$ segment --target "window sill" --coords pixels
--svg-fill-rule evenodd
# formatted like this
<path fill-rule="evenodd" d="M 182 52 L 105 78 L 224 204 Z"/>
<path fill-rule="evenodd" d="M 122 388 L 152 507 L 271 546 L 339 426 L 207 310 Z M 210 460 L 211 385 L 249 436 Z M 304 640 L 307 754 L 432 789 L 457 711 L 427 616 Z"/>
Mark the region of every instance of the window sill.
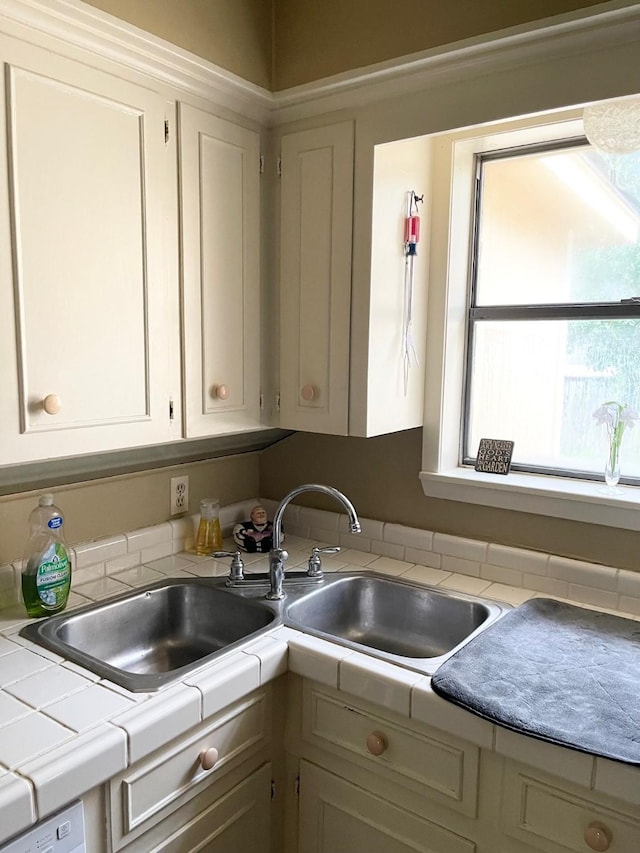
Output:
<path fill-rule="evenodd" d="M 426 496 L 554 517 L 632 530 L 640 530 L 640 487 L 623 486 L 619 495 L 603 494 L 604 484 L 597 482 L 583 481 L 532 474 L 510 473 L 505 476 L 478 473 L 474 469 L 459 467 L 436 473 L 420 471 L 420 479 Z"/>

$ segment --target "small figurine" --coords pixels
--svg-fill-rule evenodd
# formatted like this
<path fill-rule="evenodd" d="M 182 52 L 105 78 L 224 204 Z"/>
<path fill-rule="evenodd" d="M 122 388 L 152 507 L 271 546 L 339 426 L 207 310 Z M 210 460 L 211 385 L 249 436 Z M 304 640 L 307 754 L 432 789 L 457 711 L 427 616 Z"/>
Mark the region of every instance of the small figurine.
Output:
<path fill-rule="evenodd" d="M 233 539 L 240 549 L 246 552 L 255 553 L 255 552 L 264 553 L 271 551 L 273 538 L 273 527 L 272 522 L 268 521 L 267 512 L 263 506 L 255 505 L 250 512 L 250 520 L 235 525 L 233 529 Z"/>

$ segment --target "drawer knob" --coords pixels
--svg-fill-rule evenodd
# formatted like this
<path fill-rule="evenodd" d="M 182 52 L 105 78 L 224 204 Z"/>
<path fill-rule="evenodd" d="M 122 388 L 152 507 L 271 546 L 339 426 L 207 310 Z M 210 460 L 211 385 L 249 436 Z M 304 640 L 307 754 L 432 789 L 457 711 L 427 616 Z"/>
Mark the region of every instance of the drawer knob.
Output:
<path fill-rule="evenodd" d="M 43 407 L 45 412 L 50 415 L 56 415 L 61 411 L 62 405 L 60 397 L 55 394 L 48 394 L 43 401 Z"/>
<path fill-rule="evenodd" d="M 308 402 L 312 401 L 316 398 L 317 394 L 316 388 L 312 384 L 308 384 L 303 386 L 301 390 L 301 395 L 302 399 Z"/>
<path fill-rule="evenodd" d="M 202 769 L 206 771 L 212 769 L 218 760 L 219 755 L 218 751 L 214 746 L 200 752 L 200 761 Z"/>
<path fill-rule="evenodd" d="M 223 384 L 214 387 L 214 394 L 217 399 L 223 400 L 227 400 L 229 396 L 229 389 L 227 385 Z"/>
<path fill-rule="evenodd" d="M 596 822 L 592 822 L 587 827 L 584 834 L 584 839 L 588 847 L 595 851 L 606 851 L 609 849 L 612 839 L 611 831 L 603 824 Z"/>
<path fill-rule="evenodd" d="M 375 756 L 379 756 L 383 754 L 388 747 L 388 743 L 384 734 L 374 731 L 367 736 L 366 745 L 369 752 Z"/>

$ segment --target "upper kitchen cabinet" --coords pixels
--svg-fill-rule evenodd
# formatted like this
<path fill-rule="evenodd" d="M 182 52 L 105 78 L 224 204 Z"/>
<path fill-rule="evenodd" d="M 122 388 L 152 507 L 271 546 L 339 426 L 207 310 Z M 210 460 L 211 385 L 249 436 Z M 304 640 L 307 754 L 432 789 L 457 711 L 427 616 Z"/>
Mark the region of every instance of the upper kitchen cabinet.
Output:
<path fill-rule="evenodd" d="M 281 275 L 280 279 L 281 355 L 280 364 L 281 426 L 298 430 L 367 437 L 421 426 L 423 417 L 429 230 L 427 226 L 430 185 L 430 150 L 428 140 L 420 139 L 374 146 L 361 144 L 355 171 L 360 175 L 354 196 L 354 123 L 344 123 L 283 135 L 281 142 Z M 416 255 L 408 253 L 404 230 L 413 192 L 425 200 L 410 210 L 421 215 L 423 227 Z"/>
<path fill-rule="evenodd" d="M 281 170 L 280 381 L 280 425 L 287 428 L 330 434 L 348 434 L 349 355 L 354 131 L 352 121 L 321 128 L 288 134 L 281 139 Z"/>
<path fill-rule="evenodd" d="M 169 319 L 163 232 L 170 157 L 165 148 L 165 101 L 144 87 L 4 36 L 0 42 L 5 81 L 0 94 L 0 362 L 3 392 L 2 417 L 0 421 L 0 464 L 100 451 L 166 441 L 171 435 L 168 343 L 172 334 Z"/>
<path fill-rule="evenodd" d="M 432 143 L 427 137 L 375 145 L 372 160 L 363 165 L 354 222 L 349 431 L 351 435 L 367 437 L 423 426 L 424 398 L 428 283 L 430 264 Z M 418 241 L 412 249 L 406 240 L 405 227 L 409 214 L 418 216 Z M 413 194 L 424 201 L 412 203 Z"/>
<path fill-rule="evenodd" d="M 180 104 L 180 161 L 181 227 L 183 287 L 184 405 L 187 437 L 195 437 L 254 429 L 260 426 L 260 143 L 259 134 L 191 106 Z"/>

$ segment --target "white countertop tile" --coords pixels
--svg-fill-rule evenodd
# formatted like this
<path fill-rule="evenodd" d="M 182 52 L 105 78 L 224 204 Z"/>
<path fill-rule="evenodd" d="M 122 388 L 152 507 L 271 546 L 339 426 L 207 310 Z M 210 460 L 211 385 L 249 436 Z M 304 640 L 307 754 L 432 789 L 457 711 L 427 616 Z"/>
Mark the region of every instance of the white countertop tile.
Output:
<path fill-rule="evenodd" d="M 24 678 L 34 673 L 54 665 L 54 663 L 46 657 L 15 645 L 16 651 L 10 653 L 0 657 L 0 684 L 5 688 L 14 682 Z"/>
<path fill-rule="evenodd" d="M 202 717 L 201 705 L 202 699 L 200 691 L 194 687 L 179 684 L 151 697 L 148 701 L 112 718 L 111 722 L 123 730 L 128 737 L 129 753 L 129 761 L 133 762 L 147 755 L 199 723 Z"/>
<path fill-rule="evenodd" d="M 413 567 L 405 562 L 404 561 L 387 557 L 379 557 L 366 567 L 372 571 L 393 576 L 398 576 L 409 570 Z"/>
<path fill-rule="evenodd" d="M 53 666 L 7 686 L 6 691 L 22 701 L 36 709 L 54 702 L 69 694 L 88 686 L 91 682 L 86 678 L 62 666 Z"/>
<path fill-rule="evenodd" d="M 104 577 L 97 580 L 86 583 L 78 586 L 75 591 L 79 594 L 92 600 L 96 600 L 121 593 L 129 592 L 130 588 L 111 577 Z"/>
<path fill-rule="evenodd" d="M 9 654 L 18 650 L 16 643 L 12 640 L 0 635 L 0 657 Z"/>
<path fill-rule="evenodd" d="M 0 727 L 12 722 L 33 712 L 33 708 L 15 698 L 4 690 L 0 690 Z"/>
<path fill-rule="evenodd" d="M 7 838 L 30 826 L 36 819 L 35 805 L 32 787 L 27 780 L 18 777 L 12 773 L 0 774 L 0 812 L 2 819 L 0 837 Z"/>
<path fill-rule="evenodd" d="M 173 576 L 176 571 L 185 570 L 193 569 L 194 565 L 193 561 L 189 560 L 177 555 L 171 555 L 154 560 L 145 562 L 145 565 L 149 568 L 160 573 L 165 576 Z"/>
<path fill-rule="evenodd" d="M 43 713 L 76 732 L 82 732 L 93 727 L 98 723 L 109 719 L 134 705 L 129 699 L 98 684 L 92 684 L 86 688 L 46 706 Z"/>
<path fill-rule="evenodd" d="M 288 644 L 273 637 L 266 637 L 252 643 L 243 649 L 243 653 L 256 656 L 260 662 L 260 682 L 261 686 L 281 675 L 285 674 L 288 668 Z"/>
<path fill-rule="evenodd" d="M 288 659 L 290 671 L 302 676 L 334 688 L 338 688 L 339 678 L 339 663 L 354 652 L 349 649 L 303 633 L 292 632 L 293 634 L 288 641 L 289 647 Z"/>
<path fill-rule="evenodd" d="M 71 739 L 75 733 L 36 711 L 0 728 L 0 763 L 7 767 L 12 769 Z"/>
<path fill-rule="evenodd" d="M 185 684 L 197 687 L 202 694 L 202 717 L 206 719 L 228 705 L 236 701 L 260 686 L 260 662 L 258 658 L 252 655 L 245 655 L 240 652 L 227 662 L 211 666 L 200 672 L 185 679 Z"/>
<path fill-rule="evenodd" d="M 403 669 L 380 660 L 372 659 L 357 651 L 339 663 L 339 689 L 374 703 L 405 716 L 410 717 L 412 687 L 423 677 L 419 673 Z"/>
<path fill-rule="evenodd" d="M 60 746 L 44 756 L 20 766 L 20 773 L 30 779 L 34 784 L 38 815 L 43 816 L 55 810 L 99 784 L 104 782 L 127 767 L 126 733 L 111 724 L 102 724 L 77 737 L 69 744 Z"/>
<path fill-rule="evenodd" d="M 500 754 L 576 783 L 590 789 L 595 760 L 594 756 L 534 738 L 496 725 L 495 730 L 495 751 Z"/>
<path fill-rule="evenodd" d="M 470 713 L 437 695 L 432 689 L 430 677 L 426 676 L 415 683 L 412 688 L 410 717 L 470 741 L 478 746 L 489 750 L 493 749 L 495 728 L 493 724 Z"/>

